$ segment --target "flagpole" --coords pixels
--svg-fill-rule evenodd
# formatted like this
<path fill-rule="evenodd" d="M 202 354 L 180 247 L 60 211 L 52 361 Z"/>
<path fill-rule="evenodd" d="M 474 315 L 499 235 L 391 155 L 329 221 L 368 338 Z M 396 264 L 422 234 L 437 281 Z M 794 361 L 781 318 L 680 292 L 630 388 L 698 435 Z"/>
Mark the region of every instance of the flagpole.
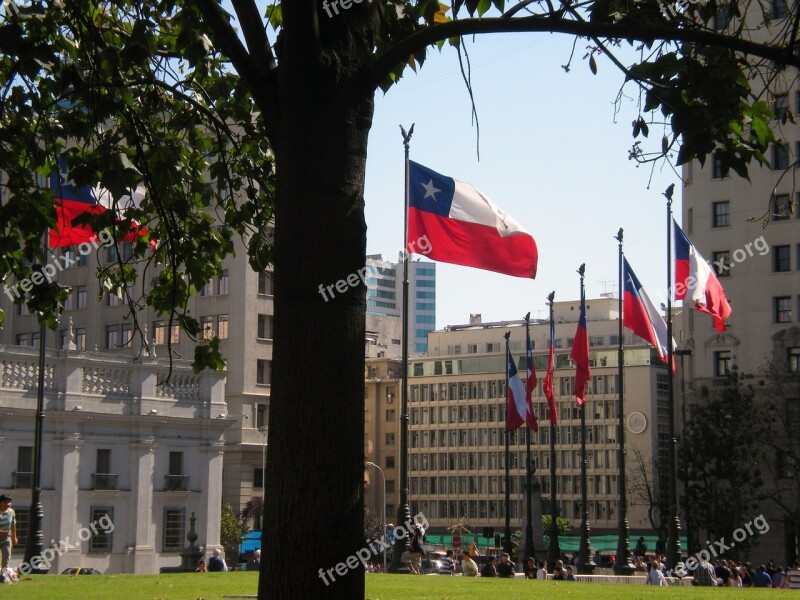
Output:
<path fill-rule="evenodd" d="M 411 521 L 411 514 L 408 497 L 408 468 L 409 462 L 408 451 L 409 421 L 407 392 L 408 388 L 408 329 L 409 325 L 408 306 L 408 268 L 409 262 L 407 245 L 408 227 L 409 185 L 409 163 L 410 141 L 414 128 L 413 123 L 408 132 L 400 125 L 403 138 L 405 173 L 404 206 L 404 235 L 402 301 L 402 351 L 401 376 L 400 458 L 399 462 L 400 482 L 400 495 L 397 516 L 397 526 Z M 397 573 L 408 573 L 408 567 L 401 562 L 402 553 L 407 549 L 408 535 L 402 538 L 398 537 L 394 540 L 391 565 L 388 572 Z"/>
<path fill-rule="evenodd" d="M 504 335 L 506 346 L 506 416 L 505 439 L 505 520 L 503 542 L 503 551 L 510 555 L 512 550 L 511 541 L 510 512 L 510 432 L 508 428 L 508 412 L 510 399 L 509 384 L 509 363 L 511 359 L 509 343 L 510 331 L 507 331 Z"/>
<path fill-rule="evenodd" d="M 535 546 L 533 535 L 532 496 L 532 479 L 535 468 L 533 465 L 531 453 L 531 428 L 529 427 L 526 418 L 526 480 L 525 487 L 527 496 L 526 507 L 526 516 L 524 562 L 527 566 L 527 558 L 534 557 L 535 553 Z M 525 315 L 526 331 L 526 364 L 528 349 L 530 346 L 530 311 Z M 526 408 L 532 400 L 527 394 L 528 384 L 526 380 Z M 532 377 L 532 370 L 527 377 Z"/>
<path fill-rule="evenodd" d="M 619 271 L 619 288 L 618 309 L 619 313 L 618 330 L 618 404 L 617 408 L 618 418 L 617 428 L 618 446 L 618 494 L 619 498 L 618 513 L 618 540 L 614 570 L 616 575 L 632 575 L 635 569 L 631 562 L 631 556 L 627 515 L 626 483 L 625 479 L 625 450 L 624 441 L 625 429 L 623 403 L 624 378 L 623 311 L 624 282 L 623 277 L 623 229 L 620 228 L 616 237 L 618 241 Z"/>
<path fill-rule="evenodd" d="M 677 492 L 677 463 L 676 459 L 677 443 L 675 428 L 674 384 L 674 374 L 673 367 L 674 359 L 672 339 L 672 262 L 672 195 L 674 186 L 670 186 L 664 194 L 667 199 L 667 339 L 667 363 L 669 371 L 668 394 L 669 418 L 668 422 L 670 443 L 669 454 L 669 505 L 670 515 L 668 526 L 667 566 L 671 569 L 675 568 L 681 556 L 680 534 L 681 530 Z"/>
<path fill-rule="evenodd" d="M 578 569 L 579 574 L 593 574 L 596 567 L 592 557 L 588 505 L 588 489 L 586 439 L 586 426 L 585 409 L 586 401 L 584 395 L 584 401 L 580 405 L 581 437 L 581 497 L 582 517 L 579 552 L 580 562 Z M 578 272 L 580 276 L 580 297 L 582 314 L 585 309 L 585 290 L 584 285 L 585 263 L 579 267 Z"/>
<path fill-rule="evenodd" d="M 548 571 L 552 573 L 554 569 L 556 561 L 560 559 L 560 550 L 558 536 L 557 516 L 558 516 L 556 496 L 556 456 L 555 449 L 556 427 L 555 422 L 557 419 L 557 415 L 549 414 L 550 428 L 550 491 L 551 519 L 549 536 L 548 565 Z M 554 300 L 555 292 L 553 291 L 548 295 L 549 309 L 550 327 L 553 328 L 554 318 Z M 551 335 L 550 342 L 552 344 L 553 340 Z"/>

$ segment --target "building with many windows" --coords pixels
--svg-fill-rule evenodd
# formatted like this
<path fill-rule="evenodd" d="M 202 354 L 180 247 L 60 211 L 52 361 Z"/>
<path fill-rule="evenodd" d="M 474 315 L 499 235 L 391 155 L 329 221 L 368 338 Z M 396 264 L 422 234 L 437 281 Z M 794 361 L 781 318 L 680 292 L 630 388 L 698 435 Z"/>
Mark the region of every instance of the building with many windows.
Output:
<path fill-rule="evenodd" d="M 448 327 L 429 335 L 428 357 L 411 359 L 409 374 L 410 445 L 409 495 L 413 513 L 424 512 L 434 532 L 442 533 L 463 518 L 471 529 L 485 527 L 503 528 L 505 516 L 505 425 L 506 389 L 504 332 L 510 332 L 510 349 L 524 380 L 525 332 L 524 321 L 481 323 L 477 314 L 470 325 Z M 616 534 L 619 496 L 617 492 L 618 300 L 609 297 L 587 300 L 592 379 L 588 385 L 586 405 L 589 515 L 593 534 Z M 559 416 L 556 432 L 556 482 L 550 481 L 549 423 L 541 383 L 546 371 L 549 323 L 541 321 L 530 325 L 539 384 L 534 393 L 535 410 L 541 428 L 533 435 L 532 456 L 543 498 L 549 498 L 551 485 L 556 485 L 558 512 L 577 528 L 580 522 L 580 444 L 579 409 L 574 396 L 574 366 L 569 357 L 579 311 L 579 301 L 563 301 L 554 304 L 556 325 L 554 385 Z M 659 490 L 666 474 L 657 471 L 668 448 L 667 370 L 644 341 L 625 330 L 625 405 L 629 519 L 632 532 L 651 534 L 652 528 L 647 519 L 648 500 L 641 490 L 646 477 Z M 524 428 L 510 433 L 510 480 L 512 529 L 524 529 L 524 483 L 526 464 Z"/>
<path fill-rule="evenodd" d="M 409 353 L 414 354 L 423 354 L 427 352 L 428 334 L 435 330 L 436 288 L 436 264 L 431 262 L 423 262 L 417 259 L 409 262 Z M 368 255 L 367 260 L 367 314 L 393 316 L 398 317 L 402 316 L 402 298 L 403 266 L 402 254 L 396 263 L 384 261 L 381 255 Z"/>

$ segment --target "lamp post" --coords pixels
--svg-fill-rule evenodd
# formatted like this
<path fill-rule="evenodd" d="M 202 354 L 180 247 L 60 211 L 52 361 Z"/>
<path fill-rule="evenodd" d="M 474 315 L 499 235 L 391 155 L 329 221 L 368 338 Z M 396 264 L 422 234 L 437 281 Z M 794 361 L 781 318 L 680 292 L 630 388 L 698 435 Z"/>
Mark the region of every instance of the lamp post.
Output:
<path fill-rule="evenodd" d="M 365 464 L 376 468 L 380 472 L 383 484 L 382 520 L 382 525 L 383 529 L 382 536 L 386 536 L 386 481 L 384 472 L 378 465 L 372 462 L 366 462 Z M 386 546 L 384 543 L 383 548 L 383 571 L 385 574 L 387 565 L 386 562 Z"/>
<path fill-rule="evenodd" d="M 684 356 L 692 356 L 692 349 L 684 349 L 682 350 L 675 350 L 674 354 L 680 357 L 681 378 L 682 420 L 682 430 L 685 434 L 686 422 L 686 408 L 685 383 Z M 692 535 L 691 531 L 688 498 L 688 478 L 684 483 L 684 505 L 683 503 L 687 540 L 687 555 L 691 553 L 693 545 Z"/>

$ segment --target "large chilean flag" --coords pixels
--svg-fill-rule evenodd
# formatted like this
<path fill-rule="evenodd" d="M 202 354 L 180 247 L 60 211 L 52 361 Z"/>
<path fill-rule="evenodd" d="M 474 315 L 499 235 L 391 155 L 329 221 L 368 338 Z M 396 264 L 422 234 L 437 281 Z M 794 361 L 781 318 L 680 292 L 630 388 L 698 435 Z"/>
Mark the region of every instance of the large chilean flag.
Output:
<path fill-rule="evenodd" d="M 538 252 L 534 239 L 515 219 L 499 208 L 473 186 L 440 174 L 410 160 L 408 232 L 407 244 L 411 245 L 426 237 L 430 251 L 426 256 L 434 260 L 488 270 L 519 277 L 534 278 L 537 270 Z"/>
<path fill-rule="evenodd" d="M 650 343 L 655 349 L 660 360 L 664 363 L 668 363 L 667 326 L 663 318 L 655 307 L 625 258 L 623 258 L 624 297 L 623 302 L 623 325 L 641 338 Z M 675 345 L 673 340 L 673 349 Z"/>
<path fill-rule="evenodd" d="M 721 285 L 716 275 L 675 221 L 673 219 L 675 247 L 675 300 L 683 300 L 688 297 L 690 305 L 694 305 L 695 309 L 713 316 L 716 330 L 722 332 L 726 331 L 725 322 L 730 316 L 732 311 Z"/>
<path fill-rule="evenodd" d="M 54 194 L 57 221 L 55 227 L 49 233 L 49 248 L 69 246 L 91 241 L 97 237 L 95 231 L 87 224 L 73 225 L 73 220 L 81 214 L 102 214 L 106 209 L 97 202 L 92 188 L 87 186 L 79 188 L 68 182 L 64 173 L 60 172 L 51 174 L 49 184 Z M 64 164 L 59 160 L 59 172 Z"/>

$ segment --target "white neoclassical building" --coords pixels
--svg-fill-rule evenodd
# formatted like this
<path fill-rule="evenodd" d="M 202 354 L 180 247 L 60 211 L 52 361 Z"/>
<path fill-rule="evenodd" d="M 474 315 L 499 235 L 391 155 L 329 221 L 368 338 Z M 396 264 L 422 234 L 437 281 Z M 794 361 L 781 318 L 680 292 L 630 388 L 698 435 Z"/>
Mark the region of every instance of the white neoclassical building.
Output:
<path fill-rule="evenodd" d="M 186 360 L 173 362 L 168 385 L 161 385 L 170 371 L 168 360 L 109 353 L 48 350 L 46 354 L 41 484 L 44 511 L 43 530 L 45 548 L 54 548 L 51 573 L 78 566 L 95 568 L 104 573 L 156 573 L 160 568 L 180 565 L 192 512 L 197 518 L 198 545 L 210 550 L 220 547 L 220 517 L 224 443 L 223 432 L 232 422 L 227 419 L 223 376 L 207 371 L 195 376 Z M 0 346 L 0 450 L 5 468 L 0 469 L 0 491 L 12 495 L 19 522 L 20 546 L 15 550 L 12 567 L 22 562 L 31 498 L 35 414 L 37 397 L 38 347 Z"/>

